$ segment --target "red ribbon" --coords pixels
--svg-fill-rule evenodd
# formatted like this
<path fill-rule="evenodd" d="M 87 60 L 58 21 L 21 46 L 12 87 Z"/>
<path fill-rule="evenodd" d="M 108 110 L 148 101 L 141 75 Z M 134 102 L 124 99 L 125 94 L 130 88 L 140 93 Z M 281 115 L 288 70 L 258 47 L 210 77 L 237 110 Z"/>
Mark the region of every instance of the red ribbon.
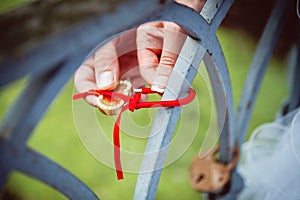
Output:
<path fill-rule="evenodd" d="M 101 95 L 108 98 L 116 97 L 122 99 L 125 103 L 121 111 L 118 116 L 114 126 L 113 138 L 114 146 L 114 159 L 117 177 L 119 180 L 124 178 L 122 168 L 120 156 L 120 128 L 121 114 L 128 109 L 133 112 L 135 110 L 142 108 L 166 107 L 173 107 L 185 105 L 191 102 L 195 98 L 196 92 L 191 87 L 189 90 L 189 94 L 185 97 L 181 99 L 175 100 L 158 101 L 146 102 L 141 102 L 140 100 L 142 94 L 147 94 L 156 93 L 161 95 L 161 93 L 154 91 L 149 88 L 142 88 L 139 92 L 135 92 L 133 96 L 131 97 L 118 93 L 110 91 L 98 90 L 89 90 L 89 91 L 73 95 L 73 100 L 84 98 L 89 95 L 93 95 L 97 97 Z"/>

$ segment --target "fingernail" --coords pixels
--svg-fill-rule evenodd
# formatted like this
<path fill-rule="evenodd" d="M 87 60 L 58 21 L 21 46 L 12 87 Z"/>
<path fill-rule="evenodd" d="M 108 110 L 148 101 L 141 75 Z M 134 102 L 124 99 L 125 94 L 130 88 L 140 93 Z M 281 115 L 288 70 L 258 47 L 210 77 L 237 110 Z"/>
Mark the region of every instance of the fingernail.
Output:
<path fill-rule="evenodd" d="M 157 76 L 153 82 L 153 83 L 151 87 L 152 90 L 155 91 L 163 93 L 167 84 L 169 78 L 168 76 L 164 76 L 160 75 L 162 76 Z"/>
<path fill-rule="evenodd" d="M 98 87 L 101 89 L 103 88 L 103 89 L 112 85 L 114 80 L 113 75 L 114 74 L 110 71 L 105 71 L 101 73 L 97 82 Z"/>
<path fill-rule="evenodd" d="M 155 91 L 160 93 L 164 93 L 165 89 L 165 88 L 160 86 L 154 85 L 152 85 L 151 88 L 152 91 Z"/>

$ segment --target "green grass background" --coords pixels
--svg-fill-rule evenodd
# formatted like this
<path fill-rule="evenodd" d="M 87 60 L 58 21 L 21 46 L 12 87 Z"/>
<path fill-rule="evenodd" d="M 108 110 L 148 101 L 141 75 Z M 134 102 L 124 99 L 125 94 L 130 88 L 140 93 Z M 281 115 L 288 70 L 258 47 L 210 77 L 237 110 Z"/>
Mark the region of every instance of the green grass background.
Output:
<path fill-rule="evenodd" d="M 60 164 L 74 174 L 90 187 L 100 198 L 105 200 L 126 199 L 132 199 L 137 177 L 137 174 L 125 173 L 125 180 L 117 181 L 114 170 L 105 166 L 95 159 L 85 148 L 81 142 L 77 133 L 73 119 L 71 97 L 73 93 L 73 80 L 70 80 L 52 104 L 28 141 L 28 145 L 34 149 Z M 191 189 L 188 180 L 188 170 L 189 162 L 199 149 L 205 130 L 210 118 L 210 111 L 207 109 L 210 104 L 207 90 L 200 76 L 194 82 L 193 86 L 197 91 L 198 102 L 200 106 L 201 117 L 198 133 L 192 144 L 180 158 L 170 166 L 166 167 L 163 171 L 159 185 L 157 195 L 157 199 L 198 199 L 201 195 Z M 250 125 L 248 134 L 252 132 L 254 128 L 263 123 L 268 122 L 273 120 L 283 101 L 287 93 L 287 82 L 285 62 L 276 58 L 273 58 L 268 69 L 261 88 Z M 229 68 L 231 79 L 235 106 L 237 106 L 238 100 L 241 94 L 242 88 L 255 48 L 255 44 L 254 40 L 241 31 L 220 28 L 218 34 Z M 18 172 L 13 172 L 7 180 L 6 189 L 13 192 L 21 199 L 27 200 L 46 199 L 53 199 L 58 200 L 66 198 L 51 188 L 41 183 Z M 2 120 L 6 112 L 26 82 L 26 78 L 11 84 L 0 90 L 0 120 Z M 132 115 L 136 122 L 142 124 L 149 119 L 147 117 L 143 118 L 143 112 L 138 112 Z M 134 143 L 133 148 L 144 148 L 145 142 L 140 144 Z M 126 136 L 122 140 L 122 145 L 127 146 L 133 143 L 126 141 Z M 107 123 L 107 129 L 110 130 L 114 123 Z M 104 154 L 107 152 L 100 152 Z"/>
<path fill-rule="evenodd" d="M 0 5 L 0 14 L 15 9 L 17 7 L 19 7 L 35 0 L 1 0 Z"/>

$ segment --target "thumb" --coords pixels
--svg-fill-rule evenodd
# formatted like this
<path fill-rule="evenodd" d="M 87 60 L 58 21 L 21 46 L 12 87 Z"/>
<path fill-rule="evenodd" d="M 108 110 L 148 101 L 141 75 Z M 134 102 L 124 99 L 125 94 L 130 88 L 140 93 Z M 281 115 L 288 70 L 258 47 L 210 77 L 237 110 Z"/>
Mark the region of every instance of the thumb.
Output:
<path fill-rule="evenodd" d="M 117 85 L 119 81 L 119 66 L 118 57 L 114 41 L 110 41 L 110 42 L 106 44 L 97 51 L 94 56 L 95 62 L 95 77 L 96 83 L 98 88 L 104 90 L 110 90 L 114 89 Z"/>

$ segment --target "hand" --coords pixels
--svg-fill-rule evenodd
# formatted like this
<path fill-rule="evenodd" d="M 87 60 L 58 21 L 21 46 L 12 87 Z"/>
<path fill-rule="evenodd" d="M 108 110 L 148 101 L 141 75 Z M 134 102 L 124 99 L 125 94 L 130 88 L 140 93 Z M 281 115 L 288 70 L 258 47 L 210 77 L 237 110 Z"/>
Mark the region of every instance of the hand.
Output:
<path fill-rule="evenodd" d="M 191 8 L 200 13 L 200 12 L 202 9 L 207 0 L 176 0 L 174 1 L 180 4 L 184 5 Z"/>
<path fill-rule="evenodd" d="M 131 30 L 121 34 L 105 44 L 81 65 L 75 74 L 75 86 L 78 92 L 83 92 L 91 89 L 98 88 L 104 90 L 110 90 L 115 88 L 119 81 L 119 77 L 122 77 L 123 79 L 130 78 L 135 88 L 143 86 L 147 83 L 151 85 L 153 89 L 162 92 L 166 85 L 168 78 L 171 73 L 176 60 L 186 36 L 182 33 L 182 29 L 177 25 L 171 22 L 151 22 L 142 25 L 135 30 Z M 95 102 L 94 97 L 88 96 L 86 99 L 88 103 L 95 106 Z"/>
<path fill-rule="evenodd" d="M 120 76 L 123 79 L 130 78 L 135 88 L 141 87 L 146 84 L 150 84 L 152 89 L 163 93 L 169 77 L 171 73 L 186 37 L 181 28 L 173 22 L 161 22 L 152 22 L 141 25 L 137 29 L 124 32 L 105 44 L 83 63 L 75 73 L 75 87 L 78 92 L 82 92 L 96 88 L 104 90 L 111 90 L 115 88 L 119 81 Z M 94 106 L 96 105 L 95 100 L 93 96 L 88 96 L 85 101 Z M 191 2 L 187 0 L 178 1 L 178 3 Z"/>

